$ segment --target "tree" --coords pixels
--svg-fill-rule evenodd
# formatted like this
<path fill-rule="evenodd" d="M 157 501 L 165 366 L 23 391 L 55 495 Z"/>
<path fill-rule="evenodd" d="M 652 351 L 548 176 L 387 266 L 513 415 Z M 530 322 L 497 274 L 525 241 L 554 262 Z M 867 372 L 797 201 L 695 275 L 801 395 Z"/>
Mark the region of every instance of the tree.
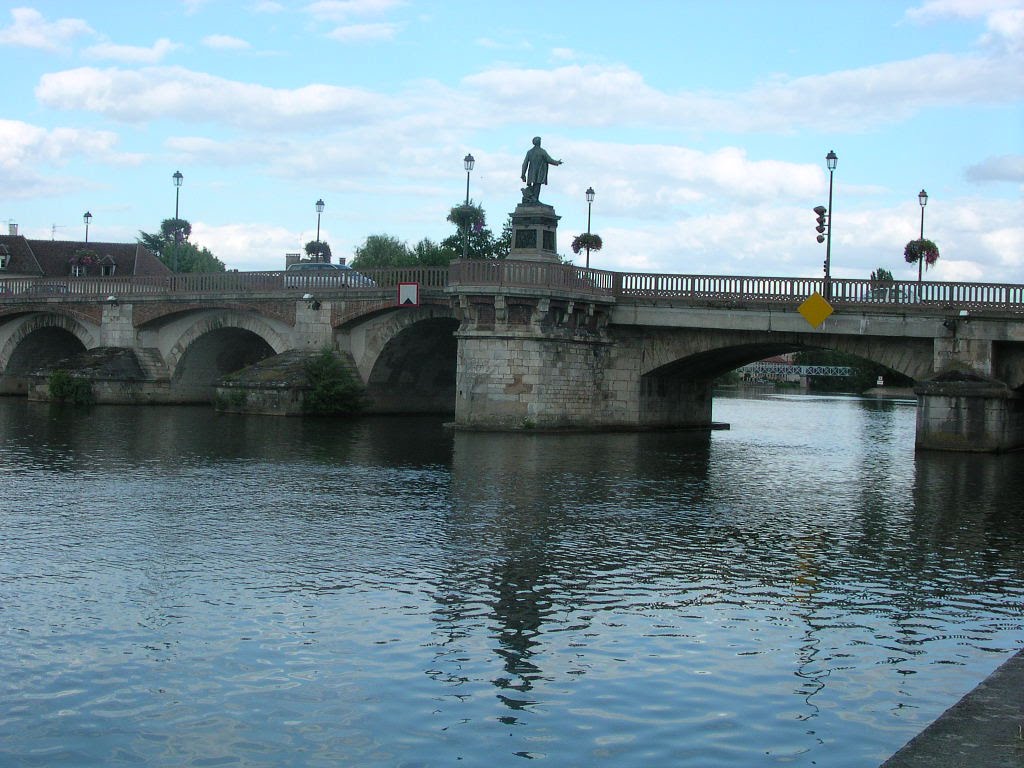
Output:
<path fill-rule="evenodd" d="M 332 259 L 331 249 L 328 243 L 324 241 L 313 240 L 306 243 L 304 249 L 306 253 L 312 261 L 317 262 L 330 263 Z"/>
<path fill-rule="evenodd" d="M 180 273 L 205 273 L 226 272 L 226 266 L 205 247 L 201 248 L 191 243 L 185 242 L 168 246 L 165 250 L 162 259 L 174 271 Z"/>
<path fill-rule="evenodd" d="M 890 283 L 894 281 L 893 273 L 885 268 L 880 267 L 871 273 L 870 279 L 873 284 Z"/>
<path fill-rule="evenodd" d="M 226 270 L 225 264 L 218 259 L 206 247 L 200 248 L 189 241 L 192 229 L 189 221 L 179 218 L 171 218 L 162 221 L 159 234 L 140 231 L 138 242 L 156 255 L 168 268 L 177 273 L 201 273 L 222 272 Z"/>
<path fill-rule="evenodd" d="M 428 239 L 424 238 L 412 248 L 412 254 L 416 260 L 417 264 L 424 266 L 446 266 L 454 259 L 459 258 L 459 253 L 443 246 Z"/>
<path fill-rule="evenodd" d="M 355 256 L 351 264 L 352 268 L 361 268 L 365 269 L 414 266 L 417 262 L 415 255 L 411 252 L 406 244 L 392 235 L 381 234 L 368 236 L 362 246 L 355 248 Z"/>

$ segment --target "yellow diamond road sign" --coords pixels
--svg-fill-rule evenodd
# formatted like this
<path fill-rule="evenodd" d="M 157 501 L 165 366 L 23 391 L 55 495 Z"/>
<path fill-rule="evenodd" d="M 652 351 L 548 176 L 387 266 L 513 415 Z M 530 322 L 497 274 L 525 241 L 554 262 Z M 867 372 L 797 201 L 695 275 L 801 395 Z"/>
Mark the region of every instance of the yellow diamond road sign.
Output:
<path fill-rule="evenodd" d="M 815 292 L 799 306 L 798 310 L 808 323 L 815 328 L 820 327 L 823 322 L 833 313 L 833 309 L 829 302 L 817 292 Z"/>

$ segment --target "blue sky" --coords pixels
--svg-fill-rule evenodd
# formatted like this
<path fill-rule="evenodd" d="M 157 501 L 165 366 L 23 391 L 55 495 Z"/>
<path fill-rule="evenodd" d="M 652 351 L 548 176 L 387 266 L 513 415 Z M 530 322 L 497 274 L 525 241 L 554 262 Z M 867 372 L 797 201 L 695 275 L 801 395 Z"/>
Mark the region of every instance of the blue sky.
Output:
<path fill-rule="evenodd" d="M 943 254 L 929 279 L 1024 283 L 1024 0 L 945 0 L 833 2 L 531 2 L 505 3 L 455 0 L 179 1 L 0 3 L 0 60 L 5 78 L 0 125 L 0 218 L 32 238 L 82 239 L 84 211 L 93 213 L 90 240 L 130 241 L 174 214 L 173 172 L 181 170 L 180 213 L 193 223 L 193 241 L 214 251 L 231 269 L 276 269 L 316 233 L 315 201 L 325 200 L 320 232 L 337 256 L 347 256 L 371 234 L 392 234 L 410 243 L 453 233 L 444 216 L 465 194 L 464 154 L 476 156 L 469 189 L 496 232 L 520 199 L 519 165 L 535 134 L 563 165 L 553 169 L 541 197 L 560 214 L 560 251 L 587 225 L 586 187 L 595 188 L 591 228 L 605 240 L 591 266 L 630 271 L 819 277 L 825 248 L 815 242 L 813 206 L 828 201 L 826 153 L 836 151 L 832 272 L 835 277 L 865 277 L 879 265 L 908 280 L 917 276 L 901 253 L 920 228 L 919 189 L 929 191 L 924 230 Z"/>

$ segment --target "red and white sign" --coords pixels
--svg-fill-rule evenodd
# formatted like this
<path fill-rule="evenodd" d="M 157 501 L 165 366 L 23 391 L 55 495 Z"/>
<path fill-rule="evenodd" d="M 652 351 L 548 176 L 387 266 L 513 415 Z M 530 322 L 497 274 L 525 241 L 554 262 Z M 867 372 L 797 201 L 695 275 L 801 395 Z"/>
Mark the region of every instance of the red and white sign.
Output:
<path fill-rule="evenodd" d="M 399 283 L 398 288 L 397 303 L 401 306 L 419 306 L 420 302 L 419 295 L 419 283 L 412 282 L 410 283 Z"/>

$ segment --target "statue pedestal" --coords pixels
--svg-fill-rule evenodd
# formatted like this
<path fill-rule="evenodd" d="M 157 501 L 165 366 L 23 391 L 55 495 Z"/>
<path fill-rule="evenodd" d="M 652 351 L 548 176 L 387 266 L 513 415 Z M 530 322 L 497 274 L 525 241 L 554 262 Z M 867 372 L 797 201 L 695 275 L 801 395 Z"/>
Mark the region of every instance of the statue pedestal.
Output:
<path fill-rule="evenodd" d="M 508 258 L 512 260 L 535 261 L 559 263 L 556 233 L 559 217 L 552 206 L 540 203 L 518 204 L 512 215 L 512 244 Z"/>

